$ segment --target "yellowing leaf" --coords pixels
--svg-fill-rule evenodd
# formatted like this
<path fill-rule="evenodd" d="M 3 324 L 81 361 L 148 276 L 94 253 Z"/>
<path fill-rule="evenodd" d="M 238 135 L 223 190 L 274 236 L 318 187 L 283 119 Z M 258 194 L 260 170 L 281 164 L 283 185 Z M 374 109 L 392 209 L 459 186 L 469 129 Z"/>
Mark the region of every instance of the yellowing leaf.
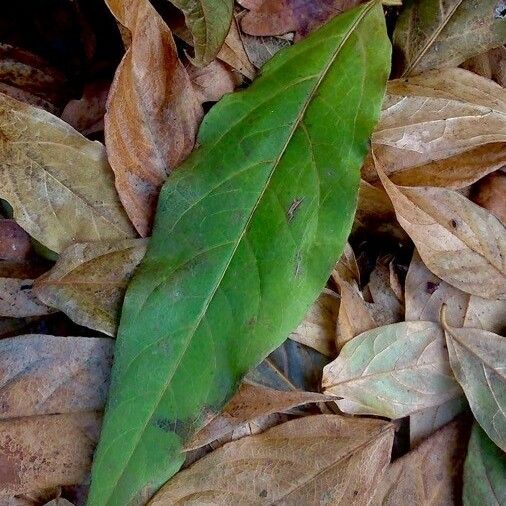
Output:
<path fill-rule="evenodd" d="M 122 202 L 135 227 L 142 236 L 149 235 L 159 190 L 169 172 L 181 162 L 191 152 L 202 115 L 202 109 L 183 64 L 179 61 L 175 44 L 169 29 L 148 0 L 134 0 L 126 3 L 121 0 L 107 0 L 109 7 L 119 22 L 132 32 L 132 42 L 117 70 L 110 90 L 105 119 L 105 137 L 108 157 L 115 174 L 117 188 Z"/>
<path fill-rule="evenodd" d="M 64 122 L 47 112 L 0 94 L 0 140 L 1 152 L 0 175 L 0 198 L 7 200 L 14 210 L 14 218 L 29 234 L 51 250 L 59 252 L 72 243 L 78 241 L 90 241 L 118 239 L 133 237 L 135 233 L 121 205 L 113 183 L 113 175 L 107 162 L 103 145 L 88 140 Z"/>
<path fill-rule="evenodd" d="M 0 370 L 0 419 L 23 417 L 38 415 L 79 412 L 102 409 L 105 403 L 109 381 L 109 374 L 112 361 L 113 341 L 108 338 L 76 337 L 65 337 L 45 335 L 25 335 L 0 339 L 0 354 L 2 366 Z"/>
<path fill-rule="evenodd" d="M 444 322 L 445 331 L 452 370 L 465 393 L 475 418 L 495 444 L 506 452 L 506 373 L 504 365 L 506 353 L 506 339 L 489 331 L 479 329 L 451 327 Z"/>
<path fill-rule="evenodd" d="M 234 431 L 241 427 L 258 419 L 272 414 L 284 412 L 301 405 L 318 402 L 330 401 L 333 397 L 311 392 L 296 391 L 290 392 L 276 390 L 244 383 L 226 406 L 223 412 L 213 419 L 198 432 L 186 446 L 186 449 L 194 449 L 210 443 Z"/>
<path fill-rule="evenodd" d="M 119 318 L 119 313 L 128 281 L 144 255 L 147 243 L 145 239 L 129 239 L 120 241 L 83 243 L 72 245 L 62 253 L 53 268 L 35 281 L 34 288 L 37 297 L 48 305 L 62 311 L 78 324 L 103 332 L 111 336 L 115 336 Z"/>
<path fill-rule="evenodd" d="M 393 439 L 393 426 L 380 420 L 353 420 L 335 415 L 319 415 L 293 420 L 268 430 L 262 434 L 248 437 L 227 444 L 203 458 L 188 469 L 180 472 L 163 487 L 149 504 L 155 506 L 192 502 L 196 504 L 273 504 L 298 505 L 334 504 L 338 505 L 365 504 L 379 481 L 390 459 L 390 452 Z"/>
<path fill-rule="evenodd" d="M 465 442 L 469 434 L 468 423 L 465 419 L 458 419 L 441 429 L 413 450 L 388 466 L 369 504 L 373 506 L 401 506 L 409 503 L 415 506 L 430 505 L 452 505 L 460 503 L 460 489 L 461 477 L 466 449 Z"/>
<path fill-rule="evenodd" d="M 466 292 L 483 297 L 502 299 L 506 298 L 506 230 L 496 217 L 455 191 L 442 188 L 420 187 L 402 187 L 394 185 L 385 175 L 379 167 L 378 173 L 385 188 L 393 203 L 399 223 L 410 236 L 426 266 L 435 274 L 452 285 Z"/>
<path fill-rule="evenodd" d="M 504 147 L 501 154 L 500 144 L 506 142 L 506 90 L 494 82 L 462 69 L 446 69 L 428 72 L 408 78 L 390 81 L 387 86 L 387 96 L 383 104 L 382 114 L 372 139 L 375 154 L 385 168 L 388 175 L 411 169 L 406 178 L 421 179 L 432 186 L 451 180 L 453 186 L 462 186 L 463 170 L 454 168 L 461 163 L 469 171 L 464 179 L 473 182 L 498 167 L 501 161 L 505 162 Z M 372 157 L 368 157 L 363 170 L 363 177 L 370 182 L 377 178 Z M 434 185 L 427 179 L 438 172 Z M 479 147 L 490 144 L 489 151 Z"/>
<path fill-rule="evenodd" d="M 393 418 L 401 418 L 431 406 L 435 406 L 459 396 L 461 391 L 451 372 L 445 348 L 443 333 L 439 325 L 431 322 L 401 322 L 367 331 L 354 338 L 343 347 L 338 357 L 324 369 L 322 381 L 325 393 L 343 398 L 336 403 L 343 412 L 355 414 L 371 414 Z"/>

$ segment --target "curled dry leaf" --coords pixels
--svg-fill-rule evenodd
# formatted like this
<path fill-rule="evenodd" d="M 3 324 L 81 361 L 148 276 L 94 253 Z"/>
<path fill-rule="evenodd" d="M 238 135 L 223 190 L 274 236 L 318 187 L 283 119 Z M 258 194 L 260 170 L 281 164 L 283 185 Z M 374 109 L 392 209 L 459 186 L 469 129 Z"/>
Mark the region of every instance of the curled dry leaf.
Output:
<path fill-rule="evenodd" d="M 53 487 L 82 483 L 89 473 L 93 451 L 99 434 L 100 426 L 100 416 L 93 411 L 74 414 L 63 414 L 27 417 L 0 421 L 0 467 L 2 471 L 0 475 L 0 502 L 7 501 L 8 497 L 18 494 L 36 494 Z"/>
<path fill-rule="evenodd" d="M 148 0 L 136 0 L 128 3 L 117 0 L 107 0 L 107 4 L 117 20 L 132 32 L 132 42 L 117 70 L 109 94 L 105 119 L 105 136 L 108 158 L 115 174 L 116 184 L 121 200 L 137 231 L 143 236 L 149 235 L 159 191 L 169 172 L 177 166 L 192 150 L 202 115 L 202 109 L 188 75 L 177 54 L 177 49 L 169 29 Z"/>
<path fill-rule="evenodd" d="M 393 425 L 379 420 L 353 420 L 335 415 L 320 415 L 296 419 L 270 429 L 262 434 L 248 437 L 227 444 L 203 458 L 188 469 L 181 471 L 162 488 L 149 504 L 153 506 L 182 503 L 190 500 L 197 503 L 230 504 L 256 504 L 317 505 L 326 502 L 338 505 L 366 503 L 378 483 L 390 459 L 390 453 L 393 440 Z"/>
<path fill-rule="evenodd" d="M 489 175 L 479 182 L 472 197 L 473 201 L 491 212 L 506 226 L 506 173 L 499 171 Z"/>
<path fill-rule="evenodd" d="M 441 429 L 413 450 L 388 466 L 369 504 L 373 506 L 397 506 L 409 503 L 417 506 L 434 504 L 441 505 L 451 505 L 460 503 L 462 480 L 462 472 L 466 450 L 466 443 L 469 436 L 469 423 L 466 419 L 460 418 Z"/>
<path fill-rule="evenodd" d="M 382 114 L 372 139 L 375 154 L 385 168 L 387 175 L 412 169 L 404 179 L 403 184 L 411 178 L 415 181 L 425 181 L 425 185 L 433 186 L 442 184 L 460 187 L 475 181 L 505 162 L 504 150 L 499 143 L 506 142 L 506 90 L 494 82 L 462 69 L 442 69 L 403 79 L 393 80 L 388 83 Z M 368 156 L 363 171 L 363 177 L 370 182 L 377 178 L 372 156 Z M 437 173 L 434 185 L 430 179 Z M 486 144 L 493 146 L 477 149 Z M 462 162 L 464 169 L 457 168 Z"/>
<path fill-rule="evenodd" d="M 497 446 L 506 452 L 506 377 L 504 365 L 504 358 L 506 354 L 506 338 L 485 330 L 469 328 L 458 328 L 449 326 L 443 319 L 451 366 L 455 376 L 465 393 L 470 406 L 477 421 Z"/>
<path fill-rule="evenodd" d="M 506 455 L 490 440 L 486 434 L 476 422 L 473 427 L 468 447 L 467 455 L 464 466 L 464 471 L 463 502 L 465 506 L 478 506 L 489 505 L 498 506 L 506 504 L 506 487 L 504 486 L 506 473 Z"/>
<path fill-rule="evenodd" d="M 260 36 L 282 35 L 294 31 L 297 39 L 304 37 L 333 17 L 358 5 L 362 0 L 337 0 L 309 2 L 305 0 L 239 0 L 239 4 L 249 10 L 241 20 L 241 27 L 244 32 L 251 35 Z"/>
<path fill-rule="evenodd" d="M 224 409 L 222 413 L 214 418 L 198 432 L 194 435 L 191 441 L 186 446 L 186 450 L 195 449 L 210 443 L 230 433 L 248 423 L 252 423 L 261 418 L 277 413 L 281 413 L 302 405 L 318 402 L 332 401 L 333 397 L 311 392 L 297 391 L 290 392 L 274 390 L 269 388 L 256 386 L 244 383 Z"/>
<path fill-rule="evenodd" d="M 409 75 L 440 67 L 449 67 L 456 66 L 472 56 L 503 44 L 506 39 L 506 27 L 500 9 L 501 2 L 494 0 L 444 0 L 414 0 L 406 5 L 397 22 L 394 34 L 394 48 L 398 51 L 397 60 L 400 64 L 396 74 Z"/>
<path fill-rule="evenodd" d="M 462 64 L 462 67 L 470 71 L 487 78 L 495 81 L 499 84 L 504 87 L 506 86 L 506 47 L 501 46 L 471 58 Z"/>
<path fill-rule="evenodd" d="M 432 272 L 452 285 L 466 292 L 486 298 L 506 299 L 506 230 L 496 217 L 455 191 L 442 188 L 397 186 L 391 182 L 379 166 L 378 172 L 384 187 L 389 195 L 395 208 L 398 221 L 414 242 L 424 263 Z"/>
<path fill-rule="evenodd" d="M 394 419 L 403 417 L 432 406 L 435 406 L 461 395 L 461 390 L 452 375 L 448 361 L 443 334 L 440 326 L 432 322 L 400 322 L 364 332 L 347 343 L 333 362 L 324 368 L 322 381 L 325 393 L 343 398 L 336 403 L 343 412 L 355 414 L 370 414 L 389 417 Z"/>
<path fill-rule="evenodd" d="M 336 355 L 335 342 L 336 328 L 339 309 L 339 296 L 333 291 L 328 289 L 324 289 L 310 309 L 303 320 L 299 325 L 288 337 L 293 340 L 313 348 L 323 354 L 332 357 Z"/>
<path fill-rule="evenodd" d="M 122 241 L 82 243 L 73 245 L 63 251 L 54 267 L 35 281 L 34 288 L 37 297 L 46 304 L 62 311 L 70 318 L 77 323 L 112 336 L 116 334 L 121 306 L 128 281 L 145 254 L 147 243 L 146 239 L 128 239 Z"/>
<path fill-rule="evenodd" d="M 64 337 L 45 335 L 23 335 L 0 340 L 0 355 L 2 367 L 0 369 L 0 419 L 99 410 L 104 407 L 109 381 L 109 376 L 113 352 L 113 341 L 108 338 L 74 337 Z"/>
<path fill-rule="evenodd" d="M 0 219 L 0 260 L 5 260 L 19 262 L 26 261 L 32 249 L 29 235 L 13 220 L 5 219 Z"/>
<path fill-rule="evenodd" d="M 360 274 L 358 264 L 353 250 L 350 244 L 346 242 L 345 248 L 341 257 L 335 266 L 331 276 L 336 284 L 337 286 L 340 279 L 350 282 L 350 283 L 354 281 L 360 284 Z"/>
<path fill-rule="evenodd" d="M 1 147 L 0 182 L 0 198 L 7 200 L 13 208 L 14 218 L 29 234 L 51 250 L 59 253 L 72 242 L 115 239 L 133 237 L 135 233 L 120 203 L 113 181 L 113 175 L 105 155 L 105 150 L 102 144 L 88 140 L 67 124 L 49 113 L 0 94 L 0 143 Z"/>

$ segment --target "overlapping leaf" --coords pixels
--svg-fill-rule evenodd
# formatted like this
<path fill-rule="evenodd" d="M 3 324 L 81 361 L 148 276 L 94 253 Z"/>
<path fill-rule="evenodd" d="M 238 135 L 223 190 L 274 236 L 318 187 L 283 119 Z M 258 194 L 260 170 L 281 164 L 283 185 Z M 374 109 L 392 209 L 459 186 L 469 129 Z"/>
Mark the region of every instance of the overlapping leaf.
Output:
<path fill-rule="evenodd" d="M 122 313 L 108 410 L 95 460 L 89 502 L 90 506 L 139 501 L 149 496 L 182 465 L 181 445 L 209 414 L 216 413 L 230 397 L 240 378 L 286 338 L 302 318 L 321 289 L 340 254 L 352 224 L 361 164 L 379 111 L 389 64 L 389 47 L 381 6 L 374 2 L 343 14 L 297 45 L 280 52 L 266 65 L 260 78 L 246 91 L 226 96 L 207 116 L 199 133 L 200 147 L 169 179 L 160 196 L 157 219 L 147 254 L 129 286 Z"/>

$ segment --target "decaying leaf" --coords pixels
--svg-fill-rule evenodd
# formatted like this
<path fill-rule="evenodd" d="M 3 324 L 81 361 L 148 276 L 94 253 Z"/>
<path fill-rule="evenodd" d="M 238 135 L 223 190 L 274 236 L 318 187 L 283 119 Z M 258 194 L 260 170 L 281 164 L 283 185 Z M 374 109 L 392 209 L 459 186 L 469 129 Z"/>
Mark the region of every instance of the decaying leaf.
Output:
<path fill-rule="evenodd" d="M 472 197 L 473 201 L 491 212 L 506 226 L 506 173 L 499 171 L 498 172 L 491 174 L 479 182 Z"/>
<path fill-rule="evenodd" d="M 192 35 L 195 52 L 194 63 L 199 66 L 207 65 L 215 58 L 222 46 L 229 29 L 231 23 L 233 11 L 233 0 L 222 0 L 217 2 L 212 0 L 170 0 L 170 2 L 181 10 L 185 16 L 186 23 Z"/>
<path fill-rule="evenodd" d="M 410 452 L 388 466 L 369 505 L 374 506 L 398 506 L 410 503 L 417 506 L 428 505 L 451 505 L 460 503 L 462 482 L 462 472 L 466 450 L 466 444 L 469 433 L 469 423 L 466 419 L 460 418 L 447 425 Z"/>
<path fill-rule="evenodd" d="M 445 348 L 444 336 L 440 326 L 432 322 L 400 322 L 364 332 L 347 343 L 333 362 L 324 368 L 322 383 L 326 394 L 331 394 L 343 398 L 336 403 L 343 412 L 356 414 L 372 414 L 396 419 L 445 402 L 461 395 L 461 390 L 451 372 Z"/>
<path fill-rule="evenodd" d="M 120 241 L 107 241 L 75 244 L 63 251 L 54 267 L 35 281 L 34 288 L 37 297 L 46 304 L 62 311 L 77 323 L 112 336 L 116 334 L 121 306 L 128 281 L 145 254 L 147 243 L 145 239 L 129 239 Z"/>
<path fill-rule="evenodd" d="M 446 180 L 456 181 L 452 186 L 461 186 L 463 177 L 465 184 L 478 179 L 491 170 L 495 170 L 502 159 L 504 164 L 504 150 L 495 144 L 506 142 L 506 90 L 494 82 L 459 68 L 432 71 L 408 78 L 389 81 L 387 88 L 387 96 L 383 104 L 382 114 L 372 139 L 375 157 L 379 159 L 388 175 L 414 168 L 411 176 L 426 179 L 436 172 L 441 172 L 436 178 L 436 184 L 442 184 Z M 372 156 L 368 156 L 363 171 L 363 177 L 369 181 L 377 179 Z M 464 171 L 454 168 L 460 163 L 476 172 L 463 176 Z M 480 146 L 491 144 L 489 152 Z"/>
<path fill-rule="evenodd" d="M 500 506 L 506 503 L 506 489 L 505 485 L 506 475 L 506 455 L 490 440 L 486 434 L 476 422 L 473 427 L 468 447 L 467 455 L 464 466 L 463 502 L 465 506 L 482 506 L 487 505 Z"/>
<path fill-rule="evenodd" d="M 335 341 L 337 320 L 339 311 L 339 297 L 334 291 L 327 289 L 323 291 L 307 313 L 304 319 L 295 330 L 288 336 L 293 340 L 311 347 L 323 354 L 333 358 L 336 354 Z"/>
<path fill-rule="evenodd" d="M 104 407 L 109 381 L 109 374 L 112 361 L 113 342 L 110 338 L 66 337 L 43 335 L 23 335 L 0 340 L 0 419 L 100 410 Z"/>
<path fill-rule="evenodd" d="M 260 36 L 282 35 L 291 32 L 296 32 L 296 38 L 304 37 L 333 17 L 359 4 L 362 0 L 330 0 L 310 2 L 306 0 L 238 0 L 241 5 L 250 11 L 241 20 L 241 27 L 244 32 L 251 35 Z"/>
<path fill-rule="evenodd" d="M 269 388 L 256 386 L 244 383 L 224 409 L 222 413 L 214 418 L 198 432 L 186 446 L 187 450 L 195 449 L 210 443 L 230 433 L 246 424 L 254 422 L 258 419 L 277 413 L 281 413 L 305 404 L 319 402 L 332 401 L 333 397 L 312 392 L 296 391 L 291 392 L 274 390 Z"/>
<path fill-rule="evenodd" d="M 393 184 L 378 165 L 378 172 L 384 187 L 389 195 L 395 208 L 398 221 L 414 242 L 425 265 L 435 274 L 452 285 L 468 293 L 487 298 L 506 299 L 506 229 L 496 217 L 455 191 L 442 188 L 422 187 L 403 187 Z"/>
<path fill-rule="evenodd" d="M 455 376 L 465 393 L 472 411 L 477 421 L 497 446 L 506 452 L 506 377 L 504 365 L 504 358 L 506 354 L 506 342 L 505 338 L 491 332 L 479 329 L 450 327 L 443 319 L 451 366 Z"/>
<path fill-rule="evenodd" d="M 472 56 L 501 45 L 506 42 L 506 25 L 503 21 L 504 14 L 500 12 L 501 1 L 495 0 L 423 0 L 413 0 L 407 4 L 397 22 L 394 34 L 394 46 L 397 51 L 398 74 L 407 75 L 414 74 L 435 68 L 456 66 Z"/>
<path fill-rule="evenodd" d="M 341 505 L 366 503 L 388 464 L 393 438 L 393 425 L 379 420 L 353 420 L 335 415 L 320 415 L 293 420 L 268 430 L 263 434 L 247 437 L 228 444 L 206 456 L 189 468 L 179 473 L 164 486 L 150 503 L 153 506 L 190 502 L 201 504 L 259 504 L 314 505 L 327 503 Z"/>
<path fill-rule="evenodd" d="M 256 68 L 260 68 L 275 54 L 280 50 L 292 44 L 288 38 L 280 37 L 266 37 L 252 36 L 242 32 L 240 35 L 243 43 L 244 49 L 250 61 Z"/>
<path fill-rule="evenodd" d="M 32 249 L 29 235 L 13 220 L 5 219 L 0 219 L 0 260 L 5 260 L 9 261 L 22 262 L 26 260 Z"/>
<path fill-rule="evenodd" d="M 506 86 L 506 47 L 502 46 L 490 50 L 474 57 L 468 60 L 462 64 L 462 67 L 484 77 L 494 80 L 499 84 L 504 87 Z"/>
<path fill-rule="evenodd" d="M 100 427 L 100 416 L 94 412 L 83 412 L 74 414 L 64 414 L 26 417 L 0 421 L 0 500 L 2 504 L 15 494 L 27 494 L 38 493 L 46 489 L 59 486 L 81 483 L 85 480 L 89 472 L 94 447 L 98 438 Z"/>
<path fill-rule="evenodd" d="M 113 181 L 113 175 L 107 162 L 103 145 L 88 140 L 63 121 L 47 112 L 0 94 L 0 137 L 1 153 L 0 176 L 0 198 L 7 200 L 14 210 L 14 218 L 29 234 L 51 250 L 59 252 L 72 243 L 78 241 L 109 240 L 133 237 L 135 233 L 120 203 Z"/>
<path fill-rule="evenodd" d="M 48 314 L 55 311 L 43 303 L 37 298 L 32 289 L 33 279 L 27 279 L 11 277 L 3 277 L 1 266 L 0 269 L 0 317 L 11 317 L 18 318 L 42 315 Z"/>
<path fill-rule="evenodd" d="M 360 274 L 358 264 L 353 250 L 350 244 L 346 243 L 342 256 L 336 264 L 332 273 L 331 276 L 335 283 L 339 286 L 339 280 L 344 280 L 350 283 L 354 281 L 360 284 Z"/>
<path fill-rule="evenodd" d="M 105 119 L 105 136 L 108 158 L 115 174 L 115 182 L 122 202 L 137 231 L 144 237 L 149 234 L 159 191 L 166 177 L 192 150 L 196 134 L 202 115 L 202 110 L 189 77 L 177 54 L 177 49 L 169 29 L 148 0 L 135 0 L 129 3 L 118 0 L 107 0 L 108 6 L 119 22 L 132 32 L 132 42 L 117 70 L 109 94 Z"/>

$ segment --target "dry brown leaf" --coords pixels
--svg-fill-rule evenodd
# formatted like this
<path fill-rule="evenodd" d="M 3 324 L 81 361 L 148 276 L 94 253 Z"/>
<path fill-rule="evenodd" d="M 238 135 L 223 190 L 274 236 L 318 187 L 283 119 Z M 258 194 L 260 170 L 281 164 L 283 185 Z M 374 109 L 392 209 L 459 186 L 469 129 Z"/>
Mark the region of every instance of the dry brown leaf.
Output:
<path fill-rule="evenodd" d="M 0 419 L 98 410 L 104 408 L 109 381 L 109 376 L 113 352 L 113 342 L 110 338 L 66 337 L 43 335 L 23 335 L 0 340 Z"/>
<path fill-rule="evenodd" d="M 360 272 L 354 252 L 350 244 L 346 243 L 342 256 L 336 264 L 332 273 L 331 276 L 336 284 L 338 285 L 340 279 L 344 280 L 350 283 L 354 281 L 358 284 L 360 284 Z"/>
<path fill-rule="evenodd" d="M 61 498 L 56 498 L 45 504 L 44 506 L 73 506 L 75 505 L 66 499 L 64 498 L 59 497 Z"/>
<path fill-rule="evenodd" d="M 79 99 L 74 99 L 67 103 L 60 117 L 84 135 L 100 132 L 104 130 L 104 117 L 106 110 L 106 103 L 110 86 L 110 81 L 103 80 L 99 80 L 85 84 L 82 97 Z"/>
<path fill-rule="evenodd" d="M 325 503 L 338 505 L 361 504 L 367 502 L 389 462 L 393 436 L 393 425 L 379 420 L 353 420 L 335 415 L 319 415 L 296 419 L 270 429 L 262 434 L 248 437 L 227 444 L 203 458 L 187 469 L 177 474 L 160 490 L 149 504 L 153 506 L 190 502 L 197 504 L 274 504 L 314 506 Z"/>
<path fill-rule="evenodd" d="M 388 466 L 370 503 L 371 506 L 398 506 L 408 504 L 419 506 L 440 505 L 452 505 L 460 503 L 462 482 L 462 473 L 470 427 L 468 420 L 460 418 L 442 428 L 414 450 L 405 455 Z"/>
<path fill-rule="evenodd" d="M 469 59 L 461 65 L 462 67 L 479 75 L 495 81 L 499 84 L 504 87 L 506 86 L 506 47 L 502 46 L 497 48 L 492 49 L 487 52 Z"/>
<path fill-rule="evenodd" d="M 0 493 L 0 504 L 14 494 L 35 494 L 52 487 L 81 483 L 87 476 L 90 469 L 92 455 L 99 433 L 101 416 L 94 412 L 82 412 L 84 413 L 38 416 L 13 419 L 0 422 Z"/>
<path fill-rule="evenodd" d="M 3 277 L 0 268 L 0 317 L 6 317 L 21 318 L 26 317 L 44 315 L 54 312 L 55 310 L 42 303 L 32 291 L 33 279 Z"/>
<path fill-rule="evenodd" d="M 393 184 L 378 165 L 378 174 L 395 208 L 398 221 L 414 242 L 424 263 L 432 272 L 452 285 L 466 292 L 486 298 L 506 299 L 506 230 L 496 217 L 455 191 L 442 188 L 420 187 L 401 187 Z"/>
<path fill-rule="evenodd" d="M 0 260 L 6 260 L 20 262 L 26 261 L 32 249 L 29 235 L 13 220 L 5 219 L 0 219 Z"/>
<path fill-rule="evenodd" d="M 297 391 L 290 392 L 277 390 L 243 383 L 238 391 L 219 415 L 214 418 L 197 433 L 186 447 L 187 451 L 201 447 L 225 436 L 247 424 L 253 423 L 272 414 L 281 413 L 305 404 L 334 400 L 332 396 L 326 396 L 318 393 Z"/>
<path fill-rule="evenodd" d="M 104 146 L 97 142 L 89 141 L 67 124 L 49 113 L 0 94 L 0 144 L 1 148 L 0 181 L 0 197 L 8 201 L 13 208 L 15 221 L 43 245 L 56 252 L 60 252 L 71 243 L 81 241 L 123 239 L 136 235 L 122 207 L 114 186 L 113 175 L 106 158 Z"/>
<path fill-rule="evenodd" d="M 48 305 L 62 311 L 77 323 L 112 336 L 116 334 L 121 306 L 128 281 L 145 254 L 147 239 L 128 239 L 123 241 L 84 243 L 72 245 L 61 254 L 53 268 L 35 281 L 34 288 L 37 297 Z"/>
<path fill-rule="evenodd" d="M 339 296 L 333 291 L 325 288 L 309 310 L 304 319 L 294 331 L 288 336 L 293 340 L 315 349 L 325 355 L 332 357 L 336 356 L 335 340 L 337 320 L 339 311 Z"/>
<path fill-rule="evenodd" d="M 285 37 L 266 37 L 252 36 L 242 32 L 240 35 L 242 40 L 243 46 L 250 61 L 256 68 L 261 68 L 275 54 L 282 49 L 291 45 L 291 41 Z"/>
<path fill-rule="evenodd" d="M 296 32 L 297 39 L 304 37 L 333 17 L 358 5 L 362 0 L 338 0 L 309 2 L 305 0 L 238 0 L 242 6 L 249 10 L 241 20 L 241 29 L 248 34 L 258 36 L 280 35 L 290 32 Z"/>
<path fill-rule="evenodd" d="M 458 181 L 464 172 L 454 168 L 461 163 L 478 173 L 473 175 L 465 174 L 465 182 L 476 180 L 497 167 L 502 155 L 494 145 L 489 152 L 485 149 L 462 155 L 485 144 L 506 142 L 506 90 L 494 82 L 462 69 L 442 69 L 407 78 L 390 81 L 387 86 L 387 94 L 380 119 L 372 138 L 375 155 L 382 163 L 388 175 L 411 169 L 420 177 L 428 177 L 436 171 L 444 172 L 437 179 L 441 181 L 451 179 Z M 372 157 L 368 156 L 362 172 L 364 179 L 372 182 L 377 178 Z M 481 156 L 481 164 L 477 163 L 475 156 Z"/>
<path fill-rule="evenodd" d="M 506 226 L 506 173 L 499 171 L 488 176 L 479 182 L 472 197 L 473 201 L 491 212 Z"/>
<path fill-rule="evenodd" d="M 132 42 L 117 70 L 110 90 L 105 118 L 105 135 L 108 158 L 116 176 L 116 185 L 122 202 L 137 231 L 143 236 L 149 235 L 160 188 L 170 171 L 183 161 L 193 148 L 198 127 L 203 114 L 201 106 L 184 66 L 179 60 L 176 47 L 170 30 L 148 0 L 135 0 L 129 3 L 118 0 L 107 0 L 108 6 L 119 22 L 132 31 Z"/>

